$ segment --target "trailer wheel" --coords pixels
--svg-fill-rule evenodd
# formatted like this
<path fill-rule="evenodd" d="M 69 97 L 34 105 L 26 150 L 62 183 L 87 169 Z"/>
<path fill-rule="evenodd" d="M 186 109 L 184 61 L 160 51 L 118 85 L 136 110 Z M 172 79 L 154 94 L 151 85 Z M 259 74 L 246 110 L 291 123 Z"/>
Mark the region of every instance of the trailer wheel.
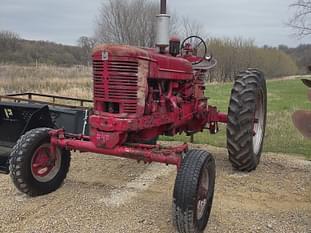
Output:
<path fill-rule="evenodd" d="M 203 232 L 208 222 L 212 206 L 214 192 L 215 178 L 215 161 L 211 154 L 202 150 L 190 150 L 186 155 L 178 172 L 176 178 L 173 196 L 173 223 L 179 233 L 199 233 Z"/>
<path fill-rule="evenodd" d="M 260 71 L 253 69 L 248 69 L 247 71 L 240 73 L 235 81 L 231 94 L 230 102 L 228 110 L 227 137 L 227 145 L 229 156 L 229 160 L 234 168 L 241 171 L 247 171 L 249 172 L 256 169 L 260 161 L 265 131 L 266 122 L 267 100 L 266 82 L 263 75 Z"/>
<path fill-rule="evenodd" d="M 22 136 L 12 150 L 10 157 L 10 175 L 16 188 L 20 191 L 30 196 L 37 196 L 47 194 L 54 191 L 60 187 L 68 172 L 70 164 L 70 151 L 58 148 L 54 156 L 51 155 L 50 148 L 50 137 L 48 132 L 52 129 L 46 128 L 38 128 L 29 131 Z"/>

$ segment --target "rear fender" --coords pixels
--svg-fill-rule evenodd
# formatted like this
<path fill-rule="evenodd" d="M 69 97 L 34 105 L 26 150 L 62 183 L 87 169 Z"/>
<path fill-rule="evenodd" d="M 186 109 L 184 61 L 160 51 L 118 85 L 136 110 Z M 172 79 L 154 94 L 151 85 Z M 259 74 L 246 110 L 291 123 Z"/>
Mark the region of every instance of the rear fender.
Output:
<path fill-rule="evenodd" d="M 0 173 L 9 173 L 9 156 L 13 147 L 16 143 L 19 138 L 28 131 L 35 128 L 44 127 L 55 128 L 51 118 L 48 105 L 40 105 L 12 103 L 0 103 Z"/>
<path fill-rule="evenodd" d="M 47 105 L 29 104 L 7 103 L 0 103 L 0 146 L 4 146 L 13 147 L 20 136 L 26 132 L 34 128 L 43 127 L 54 127 L 50 116 L 49 109 Z"/>
<path fill-rule="evenodd" d="M 28 131 L 35 128 L 45 127 L 50 128 L 54 128 L 54 123 L 53 125 L 52 120 L 50 114 L 48 105 L 43 107 L 34 112 L 25 126 L 21 135 L 20 136 L 24 134 Z"/>

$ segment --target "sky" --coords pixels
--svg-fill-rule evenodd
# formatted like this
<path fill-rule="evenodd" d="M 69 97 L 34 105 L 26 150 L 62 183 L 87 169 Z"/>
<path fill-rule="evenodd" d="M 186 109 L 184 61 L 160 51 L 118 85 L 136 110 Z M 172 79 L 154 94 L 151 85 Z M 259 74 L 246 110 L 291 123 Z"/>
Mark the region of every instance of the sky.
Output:
<path fill-rule="evenodd" d="M 256 44 L 259 46 L 267 45 L 272 46 L 283 44 L 294 47 L 301 43 L 311 43 L 311 37 L 303 39 L 299 39 L 293 35 L 293 31 L 285 25 L 292 12 L 288 6 L 295 0 L 191 0 L 167 0 L 170 9 L 178 14 L 200 22 L 209 36 L 216 37 L 240 37 L 248 39 L 254 39 Z M 36 40 L 46 40 L 64 44 L 75 45 L 80 36 L 92 36 L 95 28 L 95 20 L 101 5 L 104 0 L 90 0 L 86 1 L 68 0 L 0 0 L 0 30 L 9 30 L 18 33 L 22 38 Z"/>

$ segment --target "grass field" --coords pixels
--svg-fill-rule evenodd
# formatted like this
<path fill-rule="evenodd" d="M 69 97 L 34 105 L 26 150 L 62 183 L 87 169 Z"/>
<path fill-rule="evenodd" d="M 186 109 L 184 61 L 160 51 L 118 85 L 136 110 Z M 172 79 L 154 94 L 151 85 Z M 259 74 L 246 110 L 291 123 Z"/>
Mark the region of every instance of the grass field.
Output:
<path fill-rule="evenodd" d="M 294 127 L 291 120 L 291 115 L 295 110 L 302 109 L 311 109 L 311 104 L 307 98 L 307 87 L 304 86 L 298 78 L 291 80 L 272 80 L 267 82 L 268 96 L 268 110 L 266 134 L 264 145 L 264 151 L 275 152 L 279 152 L 291 154 L 302 154 L 311 160 L 311 141 L 304 139 Z M 232 84 L 212 84 L 208 86 L 206 92 L 210 99 L 210 104 L 218 106 L 219 110 L 222 111 L 227 112 Z M 194 136 L 194 142 L 196 143 L 209 144 L 221 147 L 226 147 L 226 129 L 224 125 L 221 125 L 219 134 L 211 135 L 207 132 L 199 133 Z M 189 141 L 189 138 L 184 135 L 180 135 L 175 137 L 176 140 Z M 162 139 L 169 140 L 168 136 Z"/>
<path fill-rule="evenodd" d="M 61 95 L 73 97 L 88 98 L 92 98 L 92 83 L 91 68 L 80 66 L 68 68 L 42 65 L 38 67 L 10 65 L 0 65 L 0 94 L 8 93 L 31 92 Z"/>
<path fill-rule="evenodd" d="M 291 119 L 291 113 L 298 109 L 311 109 L 311 104 L 307 98 L 307 88 L 297 79 L 293 80 L 275 80 L 267 82 L 268 94 L 268 114 L 266 135 L 264 147 L 265 151 L 286 153 L 291 154 L 301 154 L 306 156 L 311 160 L 311 141 L 303 138 L 293 126 Z M 25 91 L 32 91 L 41 93 L 62 95 L 74 97 L 87 98 L 92 98 L 92 86 L 91 69 L 82 67 L 68 68 L 49 67 L 43 66 L 38 68 L 32 67 L 8 66 L 0 66 L 0 94 Z M 210 104 L 218 106 L 219 110 L 227 112 L 228 103 L 232 84 L 209 84 L 205 93 L 210 97 Z M 215 135 L 211 135 L 207 132 L 196 134 L 194 138 L 196 143 L 209 144 L 222 147 L 226 147 L 226 131 L 225 126 L 221 125 L 220 132 Z M 170 140 L 174 140 L 189 141 L 189 138 L 184 135 L 180 135 L 173 138 L 165 137 L 161 139 Z"/>

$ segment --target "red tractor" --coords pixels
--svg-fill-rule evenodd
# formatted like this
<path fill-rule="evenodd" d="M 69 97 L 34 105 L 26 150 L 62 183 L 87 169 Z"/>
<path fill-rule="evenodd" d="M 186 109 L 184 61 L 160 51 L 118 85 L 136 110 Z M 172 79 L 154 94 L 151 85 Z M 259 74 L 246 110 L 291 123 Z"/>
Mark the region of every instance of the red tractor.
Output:
<path fill-rule="evenodd" d="M 184 233 L 203 232 L 208 222 L 213 200 L 215 180 L 215 161 L 211 154 L 203 150 L 189 149 L 187 144 L 171 147 L 165 147 L 155 143 L 159 135 L 173 136 L 182 133 L 192 135 L 207 129 L 213 134 L 218 133 L 218 123 L 227 123 L 227 143 L 230 161 L 235 169 L 248 172 L 256 169 L 260 159 L 265 131 L 266 115 L 266 85 L 263 73 L 255 69 L 248 69 L 237 76 L 232 90 L 228 113 L 220 113 L 215 106 L 210 106 L 206 97 L 204 79 L 208 70 L 216 64 L 215 59 L 206 56 L 207 48 L 205 41 L 196 36 L 189 37 L 181 43 L 177 38 L 169 40 L 168 33 L 169 17 L 166 13 L 166 0 L 161 0 L 161 13 L 158 17 L 158 29 L 157 48 L 141 48 L 123 45 L 102 45 L 95 48 L 92 56 L 93 62 L 94 104 L 88 116 L 88 132 L 80 133 L 67 132 L 62 128 L 35 128 L 26 132 L 17 142 L 10 155 L 9 165 L 10 174 L 17 189 L 31 196 L 47 194 L 59 188 L 66 176 L 70 162 L 70 151 L 93 152 L 99 154 L 129 158 L 148 163 L 155 162 L 176 165 L 178 170 L 173 195 L 173 220 L 178 231 Z"/>

